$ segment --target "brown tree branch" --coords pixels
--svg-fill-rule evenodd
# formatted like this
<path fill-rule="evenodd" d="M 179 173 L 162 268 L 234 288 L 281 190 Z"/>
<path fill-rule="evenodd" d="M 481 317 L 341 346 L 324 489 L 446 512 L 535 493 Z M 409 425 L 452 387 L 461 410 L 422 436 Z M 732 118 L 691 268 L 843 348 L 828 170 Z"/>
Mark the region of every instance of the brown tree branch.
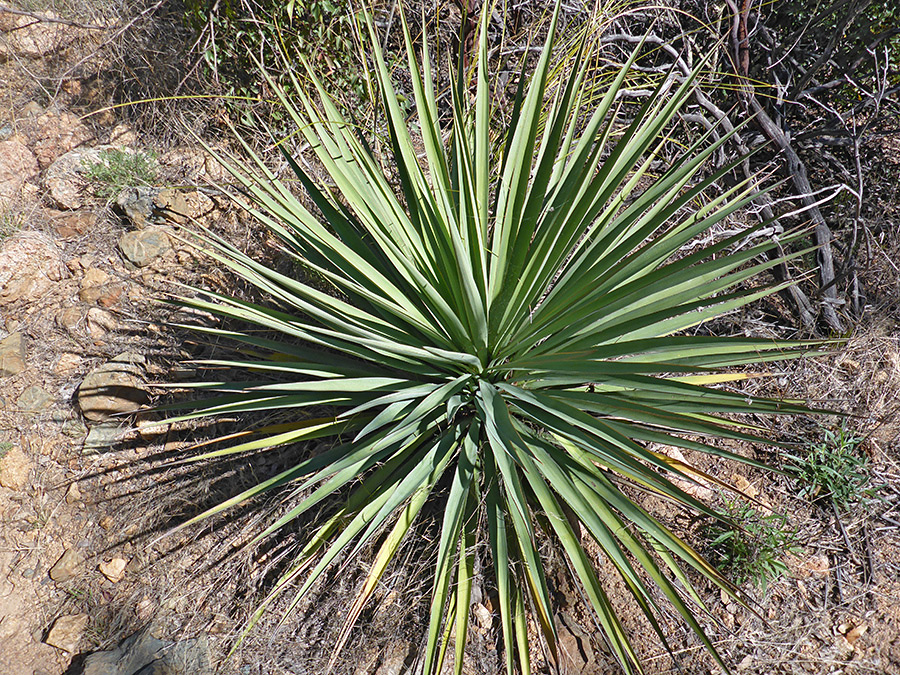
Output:
<path fill-rule="evenodd" d="M 789 138 L 782 128 L 774 122 L 757 98 L 754 85 L 741 73 L 736 73 L 739 79 L 740 93 L 755 122 L 765 136 L 777 146 L 786 159 L 786 171 L 799 195 L 802 203 L 809 213 L 814 226 L 814 241 L 817 246 L 817 257 L 822 317 L 832 331 L 840 334 L 844 332 L 843 323 L 837 313 L 836 307 L 844 303 L 838 298 L 831 243 L 833 237 L 830 229 L 815 201 L 805 166 L 791 144 Z M 746 23 L 746 15 L 738 10 L 734 0 L 725 0 L 739 23 Z M 861 5 L 865 7 L 872 0 L 862 0 L 862 3 L 854 3 L 851 13 Z M 817 67 L 808 70 L 809 79 L 805 80 L 801 89 L 808 83 Z M 740 63 L 739 54 L 735 54 L 738 63 Z"/>
<path fill-rule="evenodd" d="M 716 105 L 699 87 L 695 87 L 692 93 L 697 103 L 721 125 L 726 134 L 730 135 L 743 159 L 742 169 L 745 179 L 755 192 L 753 200 L 759 209 L 760 222 L 771 222 L 776 232 L 785 231 L 776 216 L 768 198 L 759 188 L 759 184 L 749 162 L 750 149 L 736 130 L 727 113 Z M 786 302 L 796 308 L 803 328 L 811 333 L 816 333 L 816 316 L 812 303 L 803 291 L 796 284 L 792 284 L 780 293 Z M 603 42 L 621 41 L 635 44 L 643 41 L 656 45 L 670 56 L 679 70 L 686 76 L 690 74 L 691 69 L 675 48 L 668 42 L 652 34 L 642 37 L 621 33 L 604 36 Z M 782 282 L 791 280 L 792 276 L 786 263 L 782 260 L 771 270 L 777 281 Z M 774 247 L 767 252 L 767 257 L 771 260 L 784 259 L 785 250 L 773 235 Z"/>

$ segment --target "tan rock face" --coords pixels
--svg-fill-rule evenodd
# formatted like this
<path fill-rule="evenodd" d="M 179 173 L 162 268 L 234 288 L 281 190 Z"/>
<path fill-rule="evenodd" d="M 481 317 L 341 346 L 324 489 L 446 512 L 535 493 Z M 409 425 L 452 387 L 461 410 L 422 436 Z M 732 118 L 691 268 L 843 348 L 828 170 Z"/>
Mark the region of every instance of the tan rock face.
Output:
<path fill-rule="evenodd" d="M 37 160 L 30 150 L 21 142 L 13 140 L 0 142 L 0 214 L 8 208 L 11 202 L 18 196 L 27 180 L 37 175 L 39 171 Z"/>
<path fill-rule="evenodd" d="M 110 280 L 110 274 L 100 268 L 90 267 L 85 271 L 81 286 L 84 288 L 100 286 L 108 284 Z"/>
<path fill-rule="evenodd" d="M 17 446 L 13 446 L 0 459 L 0 486 L 10 489 L 19 490 L 28 485 L 33 464 L 27 455 Z"/>
<path fill-rule="evenodd" d="M 123 285 L 102 269 L 92 267 L 86 270 L 81 283 L 81 289 L 78 294 L 81 301 L 91 304 L 98 304 L 108 307 L 114 305 L 120 297 L 123 291 Z"/>
<path fill-rule="evenodd" d="M 85 204 L 86 198 L 84 192 L 86 185 L 83 175 L 85 158 L 88 156 L 86 151 L 74 150 L 56 159 L 45 171 L 43 175 L 43 182 L 51 198 L 60 209 L 75 210 L 80 208 Z"/>
<path fill-rule="evenodd" d="M 83 559 L 79 553 L 73 549 L 67 549 L 60 558 L 49 571 L 49 575 L 52 580 L 58 582 L 65 582 L 79 575 L 83 570 Z"/>
<path fill-rule="evenodd" d="M 54 242 L 39 233 L 23 233 L 7 241 L 0 250 L 0 307 L 20 300 L 33 301 L 48 290 L 65 276 L 67 270 L 63 263 L 61 252 Z"/>
<path fill-rule="evenodd" d="M 183 194 L 179 191 L 171 189 L 162 189 L 154 196 L 154 207 L 163 213 L 164 217 L 178 224 L 183 224 L 187 221 L 191 214 L 190 208 Z"/>
<path fill-rule="evenodd" d="M 82 312 L 78 307 L 68 306 L 70 307 L 63 307 L 57 314 L 55 318 L 56 323 L 62 328 L 66 329 L 70 333 L 75 334 L 84 319 Z"/>
<path fill-rule="evenodd" d="M 47 644 L 70 653 L 76 652 L 89 619 L 88 614 L 78 614 L 74 615 L 67 615 L 57 618 L 50 630 L 45 641 Z"/>
<path fill-rule="evenodd" d="M 42 18 L 57 19 L 58 15 L 48 11 L 36 12 L 37 20 L 31 16 L 19 15 L 0 11 L 0 24 L 6 33 L 5 40 L 0 43 L 0 57 L 20 56 L 30 58 L 39 58 L 58 51 L 69 45 L 83 33 L 82 29 L 51 21 L 41 21 Z"/>
<path fill-rule="evenodd" d="M 34 146 L 34 153 L 41 168 L 47 168 L 59 157 L 83 145 L 93 139 L 93 134 L 80 120 L 76 115 L 65 111 L 59 114 L 48 112 L 40 116 L 36 121 L 39 126 L 36 136 L 37 140 Z"/>
<path fill-rule="evenodd" d="M 82 358 L 77 354 L 65 352 L 60 355 L 54 368 L 55 373 L 63 376 L 72 374 L 78 370 L 82 362 Z"/>
<path fill-rule="evenodd" d="M 84 235 L 90 232 L 97 222 L 97 217 L 94 213 L 86 212 L 67 212 L 47 210 L 48 214 L 53 218 L 53 226 L 56 233 L 61 239 L 70 239 Z"/>
<path fill-rule="evenodd" d="M 125 569 L 128 563 L 127 559 L 116 557 L 111 560 L 112 561 L 100 563 L 98 567 L 101 573 L 110 581 L 114 583 L 117 583 L 123 579 L 125 574 Z"/>
<path fill-rule="evenodd" d="M 10 376 L 20 373 L 25 367 L 26 352 L 23 337 L 19 331 L 11 334 L 0 341 L 0 377 Z"/>
<path fill-rule="evenodd" d="M 78 389 L 78 402 L 84 416 L 91 421 L 104 421 L 117 414 L 133 412 L 141 408 L 149 399 L 143 387 L 143 370 L 140 357 L 132 355 L 122 355 L 116 359 L 100 366 L 91 371 Z"/>
<path fill-rule="evenodd" d="M 87 311 L 86 322 L 87 328 L 93 340 L 98 343 L 104 339 L 109 332 L 117 330 L 118 323 L 113 315 L 108 312 L 97 307 L 93 307 Z"/>
<path fill-rule="evenodd" d="M 119 240 L 119 246 L 126 259 L 137 267 L 146 267 L 171 248 L 171 243 L 166 233 L 159 228 L 150 227 L 145 229 L 126 232 Z"/>
<path fill-rule="evenodd" d="M 109 139 L 111 144 L 114 145 L 126 147 L 135 145 L 137 142 L 137 136 L 129 125 L 122 123 L 116 125 L 110 133 Z"/>

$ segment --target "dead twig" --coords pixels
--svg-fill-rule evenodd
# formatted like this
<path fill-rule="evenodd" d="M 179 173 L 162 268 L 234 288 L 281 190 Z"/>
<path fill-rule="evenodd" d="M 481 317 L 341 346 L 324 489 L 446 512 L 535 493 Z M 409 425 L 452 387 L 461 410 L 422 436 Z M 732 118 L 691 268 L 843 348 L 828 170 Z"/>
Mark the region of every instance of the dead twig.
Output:
<path fill-rule="evenodd" d="M 770 200 L 760 189 L 756 176 L 750 165 L 749 159 L 750 149 L 731 121 L 727 113 L 714 103 L 703 91 L 700 87 L 695 87 L 692 93 L 696 102 L 720 124 L 725 133 L 730 135 L 738 151 L 743 156 L 742 171 L 745 179 L 755 191 L 754 202 L 758 208 L 758 216 L 761 221 L 772 223 L 774 247 L 766 253 L 770 260 L 784 259 L 785 252 L 775 235 L 784 231 L 772 208 Z M 616 33 L 603 37 L 600 42 L 613 42 L 620 41 L 633 44 L 643 41 L 657 46 L 669 55 L 683 75 L 690 75 L 691 69 L 679 52 L 672 46 L 671 42 L 652 34 L 641 37 L 629 35 L 625 33 Z M 780 293 L 787 302 L 796 308 L 803 328 L 810 333 L 815 333 L 816 318 L 812 303 L 804 292 L 795 283 Z M 792 276 L 785 262 L 781 261 L 772 270 L 777 281 L 782 282 L 791 280 Z M 708 120 L 703 126 L 712 125 Z"/>
<path fill-rule="evenodd" d="M 827 223 L 812 195 L 813 190 L 808 178 L 806 167 L 793 147 L 788 136 L 780 126 L 776 124 L 757 98 L 755 88 L 748 78 L 738 73 L 741 96 L 748 110 L 753 116 L 755 122 L 765 136 L 777 146 L 786 160 L 786 171 L 800 196 L 802 203 L 808 210 L 814 226 L 814 240 L 817 246 L 816 256 L 819 267 L 819 291 L 821 295 L 821 310 L 823 318 L 832 331 L 841 334 L 845 331 L 843 323 L 835 308 L 845 303 L 838 296 L 831 243 L 833 236 Z M 733 0 L 725 0 L 739 22 L 746 18 L 738 9 Z"/>
<path fill-rule="evenodd" d="M 114 42 L 134 25 L 143 18 L 154 13 L 164 4 L 165 0 L 158 0 L 154 4 L 146 8 L 132 18 L 117 30 L 94 50 L 90 53 L 79 60 L 56 78 L 58 83 L 54 98 L 58 96 L 63 84 L 69 77 L 74 72 L 83 64 L 88 61 L 110 44 Z"/>

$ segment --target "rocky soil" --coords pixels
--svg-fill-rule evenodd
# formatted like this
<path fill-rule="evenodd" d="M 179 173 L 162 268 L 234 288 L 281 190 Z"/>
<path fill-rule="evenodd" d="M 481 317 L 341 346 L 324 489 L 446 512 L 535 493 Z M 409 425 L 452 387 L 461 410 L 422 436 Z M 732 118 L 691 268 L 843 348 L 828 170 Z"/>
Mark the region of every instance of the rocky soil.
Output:
<path fill-rule="evenodd" d="M 89 118 L 67 107 L 82 98 L 81 79 L 66 81 L 64 93 L 50 101 L 37 82 L 28 82 L 28 73 L 94 46 L 97 36 L 57 21 L 54 14 L 27 15 L 0 11 L 0 80 L 3 84 L 0 124 L 0 671 L 1 675 L 130 674 L 153 662 L 148 672 L 211 673 L 205 631 L 196 630 L 197 640 L 181 640 L 174 650 L 160 621 L 166 602 L 178 604 L 179 594 L 167 596 L 151 586 L 167 576 L 149 568 L 152 559 L 145 545 L 133 543 L 140 523 L 115 497 L 138 486 L 124 481 L 153 446 L 166 447 L 164 433 L 136 430 L 145 420 L 135 413 L 150 401 L 152 380 L 166 379 L 166 362 L 147 337 L 159 333 L 161 312 L 154 301 L 164 281 L 183 277 L 196 267 L 196 254 L 176 238 L 174 229 L 188 218 L 208 219 L 219 209 L 214 201 L 195 188 L 175 190 L 143 185 L 122 192 L 114 205 L 100 199 L 85 173 L 111 150 L 127 153 L 146 152 L 129 127 L 108 112 Z M 160 179 L 201 184 L 208 175 L 203 154 L 177 146 L 158 158 Z M 89 653 L 116 647 L 125 636 L 153 624 L 109 656 L 84 659 Z"/>
<path fill-rule="evenodd" d="M 29 77 L 89 51 L 103 38 L 97 32 L 53 21 L 56 16 L 0 12 L 0 269 L 0 675 L 130 675 L 137 673 L 213 673 L 240 622 L 212 611 L 200 570 L 203 548 L 156 547 L 142 510 L 153 510 L 149 495 L 159 495 L 164 473 L 148 470 L 186 445 L 185 437 L 142 412 L 160 393 L 155 385 L 187 375 L 178 360 L 189 355 L 164 325 L 168 313 L 154 300 L 172 289 L 172 281 L 219 279 L 181 235 L 178 227 L 191 221 L 239 230 L 237 215 L 206 185 L 223 177 L 220 169 L 194 148 L 179 145 L 158 152 L 159 179 L 152 185 L 123 186 L 110 201 L 100 198 L 87 173 L 110 152 L 147 153 L 144 141 L 103 104 L 85 105 L 92 78 L 59 79 L 53 96 Z M 750 590 L 759 602 L 760 619 L 729 605 L 715 606 L 722 649 L 744 673 L 900 673 L 900 474 L 896 395 L 900 390 L 900 357 L 896 316 L 862 330 L 847 351 L 789 375 L 784 390 L 838 401 L 871 434 L 865 447 L 880 483 L 879 504 L 868 513 L 834 519 L 785 497 L 783 486 L 758 475 L 728 476 L 790 515 L 808 538 L 788 561 L 789 574 L 765 591 Z M 609 662 L 589 624 L 573 610 L 564 612 L 559 626 L 567 673 L 606 673 Z M 415 651 L 411 643 L 394 640 L 364 647 L 348 670 L 363 675 L 397 675 L 407 672 Z M 260 647 L 242 662 L 241 673 L 300 673 L 289 635 L 270 661 Z M 685 637 L 686 673 L 715 672 Z M 650 644 L 642 646 L 653 673 L 674 672 L 672 662 Z M 234 660 L 217 672 L 230 672 L 240 664 Z M 814 390 L 829 382 L 824 397 Z"/>

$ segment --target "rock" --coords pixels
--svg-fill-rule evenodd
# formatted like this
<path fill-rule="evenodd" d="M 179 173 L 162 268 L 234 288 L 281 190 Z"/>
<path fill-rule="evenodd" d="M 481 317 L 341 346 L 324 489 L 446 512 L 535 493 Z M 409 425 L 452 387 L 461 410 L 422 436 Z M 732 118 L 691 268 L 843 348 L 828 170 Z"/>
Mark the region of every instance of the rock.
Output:
<path fill-rule="evenodd" d="M 30 150 L 21 142 L 14 140 L 7 140 L 0 143 L 0 212 L 4 212 L 9 208 L 11 203 L 19 194 L 26 181 L 38 174 L 39 170 L 37 160 Z"/>
<path fill-rule="evenodd" d="M 25 389 L 17 400 L 17 405 L 20 410 L 28 412 L 38 412 L 44 410 L 52 405 L 54 399 L 52 395 L 39 386 L 35 385 Z"/>
<path fill-rule="evenodd" d="M 26 486 L 29 482 L 31 471 L 33 465 L 30 459 L 19 447 L 14 445 L 5 452 L 0 459 L 0 486 L 10 489 L 19 490 Z M 0 452 L 2 452 L 2 446 L 0 446 Z"/>
<path fill-rule="evenodd" d="M 148 627 L 126 639 L 115 649 L 103 652 L 97 652 L 86 657 L 83 666 L 83 675 L 211 675 L 207 636 L 175 643 L 161 640 L 154 636 Z"/>
<path fill-rule="evenodd" d="M 191 214 L 189 206 L 183 194 L 177 190 L 169 189 L 162 189 L 154 196 L 154 206 L 165 218 L 179 224 L 183 224 L 188 221 Z"/>
<path fill-rule="evenodd" d="M 125 426 L 120 425 L 116 422 L 105 422 L 92 427 L 85 438 L 82 450 L 83 454 L 92 454 L 104 452 L 115 445 L 120 441 L 127 430 Z"/>
<path fill-rule="evenodd" d="M 579 639 L 562 623 L 558 623 L 558 644 L 560 659 L 560 674 L 572 674 L 585 672 L 594 659 L 593 652 L 587 640 Z"/>
<path fill-rule="evenodd" d="M 74 549 L 66 549 L 66 550 L 49 571 L 49 575 L 52 580 L 59 583 L 67 581 L 79 575 L 82 571 L 83 559 L 79 553 Z"/>
<path fill-rule="evenodd" d="M 167 433 L 171 426 L 162 422 L 144 419 L 146 420 L 139 420 L 137 424 L 137 432 L 141 439 L 145 441 L 152 441 L 159 438 Z"/>
<path fill-rule="evenodd" d="M 173 149 L 163 154 L 160 158 L 160 164 L 179 174 L 183 178 L 183 182 L 195 183 L 207 180 L 218 182 L 230 179 L 230 174 L 223 166 L 204 150 L 195 148 L 182 146 Z"/>
<path fill-rule="evenodd" d="M 194 220 L 199 220 L 209 215 L 218 208 L 216 202 L 204 193 L 196 190 L 192 190 L 184 193 L 184 198 L 187 204 L 188 212 Z"/>
<path fill-rule="evenodd" d="M 34 153 L 41 168 L 47 168 L 58 158 L 67 153 L 78 148 L 93 139 L 93 134 L 81 121 L 78 116 L 68 112 L 58 114 L 48 111 L 36 119 L 38 129 L 34 146 Z"/>
<path fill-rule="evenodd" d="M 55 283 L 61 280 L 68 271 L 62 261 L 62 255 L 57 245 L 44 235 L 32 231 L 18 235 L 6 241 L 0 249 L 0 307 L 21 300 L 33 303 L 42 295 L 54 287 Z"/>
<path fill-rule="evenodd" d="M 23 337 L 21 332 L 15 332 L 0 340 L 0 377 L 15 375 L 23 371 L 25 367 L 26 353 Z"/>
<path fill-rule="evenodd" d="M 126 147 L 136 146 L 137 140 L 136 134 L 130 126 L 124 123 L 119 123 L 111 130 L 109 137 L 109 143 L 114 145 Z"/>
<path fill-rule="evenodd" d="M 88 434 L 88 430 L 86 426 L 78 420 L 73 419 L 65 422 L 62 427 L 61 432 L 64 435 L 73 438 L 81 438 Z"/>
<path fill-rule="evenodd" d="M 759 494 L 759 489 L 755 486 L 745 477 L 738 474 L 732 474 L 731 478 L 734 486 L 743 493 L 751 498 L 756 498 Z"/>
<path fill-rule="evenodd" d="M 84 189 L 86 185 L 83 164 L 88 151 L 77 149 L 58 157 L 45 171 L 43 177 L 43 183 L 50 196 L 59 208 L 70 210 L 80 209 L 85 203 Z"/>
<path fill-rule="evenodd" d="M 55 204 L 61 208 L 74 210 L 82 207 L 85 203 L 85 198 L 83 193 L 86 183 L 74 164 L 65 161 L 67 156 L 63 156 L 46 171 L 43 178 L 44 185 Z"/>
<path fill-rule="evenodd" d="M 142 229 L 154 225 L 160 225 L 167 221 L 183 224 L 196 215 L 195 206 L 205 205 L 206 201 L 194 196 L 190 201 L 179 191 L 171 189 L 162 189 L 151 187 L 142 186 L 128 188 L 122 191 L 116 199 L 116 205 L 121 213 L 130 220 L 136 229 Z"/>
<path fill-rule="evenodd" d="M 112 561 L 100 563 L 98 567 L 99 571 L 110 581 L 114 583 L 120 582 L 124 577 L 125 573 L 125 569 L 128 563 L 127 559 L 116 557 L 111 560 Z"/>
<path fill-rule="evenodd" d="M 79 298 L 84 302 L 91 304 L 99 304 L 105 307 L 110 307 L 116 304 L 124 290 L 124 286 L 108 273 L 98 268 L 91 267 L 87 269 L 81 282 L 81 289 L 78 294 Z"/>
<path fill-rule="evenodd" d="M 77 371 L 80 367 L 82 359 L 79 355 L 73 353 L 65 352 L 58 356 L 58 358 L 53 370 L 55 374 L 66 376 L 72 374 Z"/>
<path fill-rule="evenodd" d="M 863 623 L 850 630 L 845 634 L 845 636 L 848 642 L 853 646 L 855 646 L 856 641 L 863 635 L 867 632 L 869 626 L 865 623 Z"/>
<path fill-rule="evenodd" d="M 487 631 L 490 629 L 493 624 L 493 617 L 490 611 L 481 603 L 474 603 L 473 608 L 473 613 L 478 625 L 482 630 Z"/>
<path fill-rule="evenodd" d="M 155 227 L 149 227 L 144 229 L 131 231 L 123 234 L 119 241 L 119 246 L 127 260 L 138 267 L 144 267 L 167 251 L 171 249 L 171 243 L 165 232 Z"/>
<path fill-rule="evenodd" d="M 4 39 L 0 44 L 0 60 L 18 56 L 36 59 L 63 49 L 84 33 L 86 29 L 78 29 L 52 20 L 60 18 L 55 13 L 47 11 L 35 12 L 33 16 L 21 15 L 0 11 L 0 21 L 3 27 Z"/>
<path fill-rule="evenodd" d="M 72 483 L 69 487 L 66 493 L 65 500 L 67 504 L 73 504 L 81 501 L 82 497 L 80 490 L 78 487 L 77 483 Z"/>
<path fill-rule="evenodd" d="M 89 373 L 78 389 L 78 402 L 84 416 L 90 421 L 104 421 L 116 414 L 134 412 L 149 400 L 143 385 L 143 356 L 128 353 L 120 355 L 111 361 L 96 368 Z"/>
<path fill-rule="evenodd" d="M 57 324 L 71 334 L 75 334 L 79 326 L 85 319 L 85 317 L 77 306 L 69 306 L 61 309 L 56 315 L 55 320 Z"/>
<path fill-rule="evenodd" d="M 149 187 L 132 187 L 124 190 L 118 195 L 115 204 L 120 212 L 131 221 L 134 226 L 139 229 L 148 226 L 154 217 L 154 197 L 157 189 Z"/>
<path fill-rule="evenodd" d="M 44 171 L 43 178 L 44 185 L 53 200 L 62 210 L 76 210 L 81 208 L 86 202 L 85 190 L 87 183 L 85 176 L 90 165 L 102 162 L 103 154 L 114 146 L 103 145 L 90 148 L 76 148 L 59 157 Z"/>
<path fill-rule="evenodd" d="M 101 342 L 108 332 L 115 331 L 118 327 L 118 322 L 112 314 L 102 309 L 94 307 L 88 310 L 86 318 L 87 327 L 93 340 L 97 343 Z"/>
<path fill-rule="evenodd" d="M 48 214 L 53 221 L 54 230 L 59 237 L 63 239 L 70 239 L 84 235 L 92 230 L 97 222 L 97 217 L 94 213 L 85 211 L 74 212 L 54 211 L 50 210 Z"/>
<path fill-rule="evenodd" d="M 88 622 L 88 614 L 83 614 L 67 615 L 57 618 L 44 641 L 47 644 L 70 653 L 75 653 Z"/>
<path fill-rule="evenodd" d="M 154 637 L 147 628 L 127 638 L 113 650 L 93 653 L 85 659 L 83 667 L 83 675 L 132 675 L 139 672 L 143 674 L 146 667 L 164 657 L 166 643 Z"/>
<path fill-rule="evenodd" d="M 87 288 L 105 285 L 109 282 L 110 274 L 99 268 L 90 267 L 86 270 L 81 283 L 82 288 Z"/>

